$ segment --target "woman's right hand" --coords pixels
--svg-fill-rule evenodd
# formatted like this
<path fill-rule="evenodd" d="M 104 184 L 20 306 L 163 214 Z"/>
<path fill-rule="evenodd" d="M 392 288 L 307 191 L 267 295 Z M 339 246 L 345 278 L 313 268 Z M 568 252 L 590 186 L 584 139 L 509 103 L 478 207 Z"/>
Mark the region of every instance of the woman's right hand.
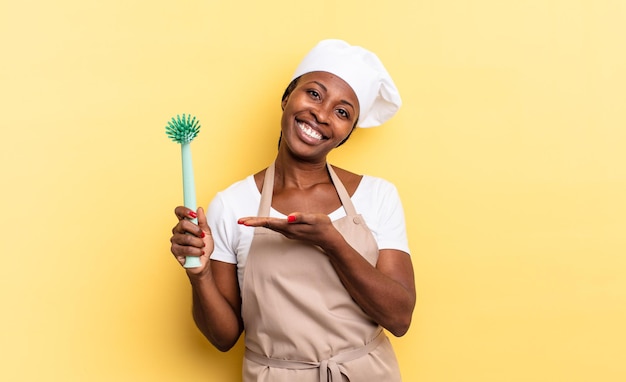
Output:
<path fill-rule="evenodd" d="M 186 256 L 194 256 L 200 258 L 201 266 L 196 268 L 185 268 L 190 275 L 196 275 L 205 274 L 210 272 L 210 262 L 209 258 L 213 250 L 214 246 L 210 228 L 207 222 L 206 215 L 201 207 L 195 212 L 183 206 L 178 206 L 175 210 L 175 214 L 178 219 L 178 224 L 172 229 L 171 246 L 171 251 L 180 264 L 184 265 Z M 191 220 L 197 217 L 198 225 L 194 224 Z"/>

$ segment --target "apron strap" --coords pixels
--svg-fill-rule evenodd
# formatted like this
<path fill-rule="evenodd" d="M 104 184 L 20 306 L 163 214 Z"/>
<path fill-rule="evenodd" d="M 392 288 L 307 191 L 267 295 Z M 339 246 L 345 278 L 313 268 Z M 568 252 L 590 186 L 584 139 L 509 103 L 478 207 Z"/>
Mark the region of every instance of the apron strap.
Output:
<path fill-rule="evenodd" d="M 332 181 L 343 206 L 347 216 L 353 216 L 357 215 L 356 210 L 347 191 L 345 187 L 339 178 L 336 174 L 331 165 L 327 163 L 327 167 Z"/>
<path fill-rule="evenodd" d="M 273 161 L 266 171 L 263 186 L 261 192 L 261 199 L 257 216 L 269 216 L 271 205 L 273 193 L 275 166 Z"/>
<path fill-rule="evenodd" d="M 375 350 L 386 338 L 386 337 L 381 329 L 376 337 L 363 347 L 340 353 L 327 360 L 323 360 L 319 362 L 296 361 L 270 358 L 254 352 L 247 348 L 245 350 L 245 358 L 256 363 L 269 367 L 295 370 L 299 370 L 319 368 L 320 382 L 342 382 L 341 373 L 347 376 L 345 371 L 340 371 L 340 364 L 354 360 L 365 356 Z"/>

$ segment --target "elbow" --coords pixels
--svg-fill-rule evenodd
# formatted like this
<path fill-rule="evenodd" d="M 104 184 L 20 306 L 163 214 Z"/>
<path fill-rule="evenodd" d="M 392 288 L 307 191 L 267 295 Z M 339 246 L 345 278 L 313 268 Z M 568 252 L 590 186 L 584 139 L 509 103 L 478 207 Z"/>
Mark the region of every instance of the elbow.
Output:
<path fill-rule="evenodd" d="M 215 348 L 221 352 L 227 352 L 236 344 L 243 331 L 242 325 L 223 325 L 220 330 L 212 330 L 211 326 L 194 314 L 194 319 L 196 326 L 200 332 Z"/>
<path fill-rule="evenodd" d="M 240 336 L 241 332 L 235 333 L 218 333 L 212 332 L 205 328 L 204 329 L 199 326 L 198 327 L 203 335 L 218 351 L 222 352 L 226 352 L 233 348 L 237 342 Z"/>
<path fill-rule="evenodd" d="M 221 352 L 227 352 L 236 344 L 234 343 L 222 343 L 212 342 L 211 340 L 211 342 L 216 349 Z"/>
<path fill-rule="evenodd" d="M 218 351 L 222 352 L 226 352 L 233 348 L 236 344 L 241 336 L 242 330 L 240 329 L 229 333 L 222 333 L 221 337 L 215 336 L 208 339 Z"/>
<path fill-rule="evenodd" d="M 383 325 L 390 333 L 396 337 L 401 337 L 405 335 L 408 331 L 410 327 L 412 320 L 413 313 L 415 306 L 415 298 L 412 298 L 403 308 L 393 314 L 393 316 L 389 317 L 387 321 L 388 325 Z"/>
<path fill-rule="evenodd" d="M 209 336 L 205 334 L 205 336 L 209 341 L 218 351 L 222 352 L 226 352 L 233 348 L 237 342 L 239 337 L 239 336 L 232 338 L 217 338 L 213 336 Z"/>
<path fill-rule="evenodd" d="M 411 315 L 408 315 L 408 317 L 404 317 L 395 320 L 387 326 L 385 327 L 390 333 L 396 337 L 402 337 L 407 333 L 411 323 Z"/>

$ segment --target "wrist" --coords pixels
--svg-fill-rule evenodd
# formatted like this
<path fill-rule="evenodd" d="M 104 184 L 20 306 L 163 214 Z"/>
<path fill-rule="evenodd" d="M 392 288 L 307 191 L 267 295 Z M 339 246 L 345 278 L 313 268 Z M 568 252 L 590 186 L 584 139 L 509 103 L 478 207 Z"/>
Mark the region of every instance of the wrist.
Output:
<path fill-rule="evenodd" d="M 204 284 L 208 282 L 212 282 L 213 279 L 212 274 L 210 267 L 210 263 L 205 264 L 207 265 L 200 269 L 196 268 L 192 268 L 186 269 L 187 276 L 192 285 L 197 285 Z"/>
<path fill-rule="evenodd" d="M 342 252 L 342 249 L 347 243 L 345 239 L 338 230 L 332 230 L 333 234 L 331 234 L 329 238 L 325 242 L 322 247 L 328 256 L 336 257 L 336 255 Z"/>

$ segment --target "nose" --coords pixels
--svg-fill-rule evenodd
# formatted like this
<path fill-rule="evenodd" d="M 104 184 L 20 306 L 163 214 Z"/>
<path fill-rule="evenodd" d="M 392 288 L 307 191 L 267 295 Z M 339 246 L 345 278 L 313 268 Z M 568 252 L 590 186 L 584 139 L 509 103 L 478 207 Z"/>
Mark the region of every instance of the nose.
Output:
<path fill-rule="evenodd" d="M 328 124 L 332 110 L 332 105 L 327 102 L 323 102 L 319 104 L 311 111 L 317 122 L 321 124 Z"/>

